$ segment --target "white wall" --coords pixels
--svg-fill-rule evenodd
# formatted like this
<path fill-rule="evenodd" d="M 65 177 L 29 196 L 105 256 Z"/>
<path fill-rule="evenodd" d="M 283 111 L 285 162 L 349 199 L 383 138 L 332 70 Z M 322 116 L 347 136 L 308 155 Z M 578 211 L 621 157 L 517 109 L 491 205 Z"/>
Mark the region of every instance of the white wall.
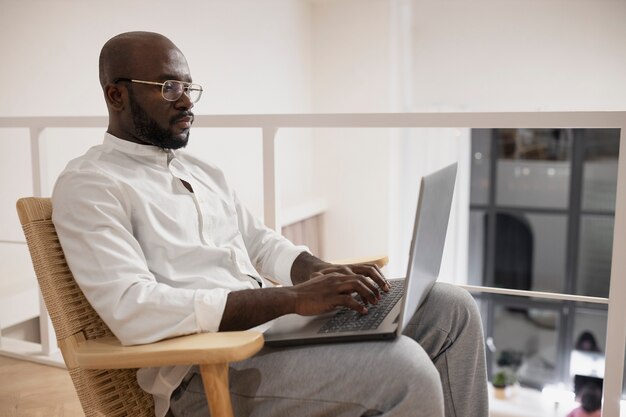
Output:
<path fill-rule="evenodd" d="M 189 1 L 181 11 L 167 1 L 133 1 L 84 2 L 79 0 L 63 1 L 5 1 L 0 18 L 3 62 L 0 83 L 3 98 L 0 102 L 0 116 L 105 115 L 106 110 L 97 78 L 97 59 L 102 44 L 113 35 L 128 30 L 151 30 L 167 34 L 187 56 L 194 79 L 205 87 L 203 99 L 194 107 L 197 114 L 238 113 L 309 112 L 311 107 L 310 86 L 310 8 L 308 3 L 296 0 Z M 241 141 L 230 137 L 209 143 L 205 132 L 193 132 L 190 148 L 212 161 L 214 154 L 239 154 L 237 161 L 229 161 L 224 168 L 234 179 L 244 198 L 255 210 L 260 211 L 260 161 L 257 141 L 243 133 Z M 283 181 L 282 194 L 289 200 L 299 200 L 310 190 L 311 178 L 307 169 L 289 174 L 292 181 Z M 298 146 L 308 147 L 307 134 L 299 133 L 297 144 L 286 144 L 280 150 L 280 160 L 294 158 L 307 165 Z M 80 148 L 55 155 L 51 164 L 57 166 L 59 161 L 83 152 Z M 73 136 L 77 142 L 85 142 L 87 134 Z M 48 136 L 57 138 L 68 134 L 49 132 Z M 89 135 L 93 142 L 100 142 L 101 135 Z M 254 147 L 248 152 L 237 151 L 247 146 Z M 53 181 L 58 170 L 49 172 Z"/>
<path fill-rule="evenodd" d="M 411 61 L 414 77 L 412 81 L 412 108 L 421 110 L 452 109 L 474 111 L 616 110 L 626 108 L 626 2 L 611 0 L 561 0 L 539 1 L 517 0 L 475 0 L 469 1 L 413 0 L 413 54 Z"/>
<path fill-rule="evenodd" d="M 390 133 L 388 129 L 318 129 L 313 133 L 315 151 L 313 155 L 317 194 L 324 195 L 330 208 L 324 219 L 324 256 L 328 259 L 342 259 L 348 257 L 387 254 L 387 234 L 389 163 L 389 147 Z M 313 110 L 321 113 L 344 112 L 385 112 L 389 110 L 389 82 L 391 69 L 389 59 L 389 2 L 385 0 L 340 0 L 313 2 Z"/>
<path fill-rule="evenodd" d="M 457 160 L 463 161 L 463 147 L 456 149 L 462 135 L 468 134 L 457 130 L 345 129 L 329 129 L 314 132 L 315 166 L 321 173 L 318 185 L 329 202 L 329 210 L 325 218 L 325 257 L 329 259 L 378 254 L 390 254 L 390 264 L 387 271 L 390 276 L 401 276 L 405 273 L 420 176 Z M 406 111 L 406 101 L 412 99 L 406 90 L 414 74 L 407 72 L 411 52 L 412 40 L 410 9 L 387 0 L 314 1 L 313 14 L 314 27 L 313 44 L 313 102 L 315 112 L 375 112 Z M 458 252 L 456 246 L 459 234 L 466 236 L 455 224 L 467 218 L 460 210 L 454 210 L 441 273 L 451 281 L 455 277 Z M 455 205 L 463 204 L 466 193 L 457 192 Z"/>

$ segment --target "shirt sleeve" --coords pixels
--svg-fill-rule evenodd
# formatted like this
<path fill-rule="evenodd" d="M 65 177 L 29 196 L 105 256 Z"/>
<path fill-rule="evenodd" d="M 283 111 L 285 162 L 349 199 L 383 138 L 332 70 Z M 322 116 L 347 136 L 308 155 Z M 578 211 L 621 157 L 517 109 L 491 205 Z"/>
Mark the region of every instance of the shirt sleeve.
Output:
<path fill-rule="evenodd" d="M 259 272 L 265 276 L 269 277 L 283 285 L 292 285 L 291 274 L 291 269 L 294 261 L 300 253 L 310 251 L 306 246 L 296 245 L 273 230 L 267 227 L 258 219 L 245 207 L 233 192 L 234 203 L 236 207 L 239 225 L 245 244 L 251 260 Z"/>
<path fill-rule="evenodd" d="M 133 235 L 131 215 L 132 207 L 122 185 L 102 172 L 66 171 L 57 181 L 52 198 L 53 206 L 52 218 L 69 266 L 77 283 L 94 309 L 124 345 L 143 344 L 181 335 L 202 332 L 217 331 L 223 314 L 229 289 L 201 289 L 175 288 L 157 281 L 149 269 L 141 247 Z"/>
<path fill-rule="evenodd" d="M 267 227 L 244 206 L 233 189 L 229 186 L 224 174 L 219 168 L 184 152 L 182 153 L 193 162 L 190 166 L 203 172 L 201 176 L 209 181 L 208 186 L 221 194 L 228 204 L 233 204 L 237 214 L 238 227 L 244 242 L 250 261 L 260 274 L 284 285 L 292 285 L 291 276 L 291 268 L 294 261 L 301 252 L 309 252 L 308 247 L 295 245 L 275 231 Z M 204 175 L 208 173 L 208 178 Z"/>

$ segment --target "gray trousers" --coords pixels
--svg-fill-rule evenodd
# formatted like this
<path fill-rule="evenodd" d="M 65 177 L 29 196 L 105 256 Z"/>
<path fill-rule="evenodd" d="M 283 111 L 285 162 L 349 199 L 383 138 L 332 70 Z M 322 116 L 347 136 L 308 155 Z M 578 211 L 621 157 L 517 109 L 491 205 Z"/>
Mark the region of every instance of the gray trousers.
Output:
<path fill-rule="evenodd" d="M 488 417 L 488 404 L 484 344 L 481 320 L 474 300 L 466 291 L 447 284 L 437 283 L 407 326 L 403 336 L 393 341 L 364 342 L 280 348 L 265 347 L 254 357 L 231 365 L 229 376 L 234 413 L 238 417 L 248 416 L 287 417 L 299 416 L 324 417 L 394 416 L 403 417 Z M 175 417 L 204 417 L 210 415 L 198 369 L 194 367 L 178 389 L 172 394 L 170 412 Z"/>

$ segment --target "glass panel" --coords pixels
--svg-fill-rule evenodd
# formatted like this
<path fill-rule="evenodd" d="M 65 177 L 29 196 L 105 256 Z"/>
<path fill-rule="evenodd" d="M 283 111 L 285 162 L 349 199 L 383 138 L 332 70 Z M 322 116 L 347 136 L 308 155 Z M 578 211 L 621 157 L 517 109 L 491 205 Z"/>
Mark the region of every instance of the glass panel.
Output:
<path fill-rule="evenodd" d="M 548 383 L 554 383 L 557 379 L 557 354 L 556 349 L 558 337 L 559 315 L 555 310 L 535 308 L 530 309 L 496 305 L 494 309 L 494 331 L 493 340 L 496 351 L 493 357 L 492 369 L 497 370 L 502 368 L 508 362 L 513 362 L 517 379 L 521 385 L 540 389 Z"/>
<path fill-rule="evenodd" d="M 571 131 L 559 129 L 494 129 L 498 146 L 497 179 L 496 200 L 498 205 L 522 207 L 553 208 L 566 208 L 568 204 L 570 173 L 570 159 L 572 138 Z"/>
<path fill-rule="evenodd" d="M 468 256 L 468 284 L 473 285 L 482 285 L 483 281 L 484 267 L 483 269 L 485 244 L 485 224 L 486 218 L 485 211 L 481 210 L 471 210 L 469 218 L 469 233 Z"/>
<path fill-rule="evenodd" d="M 487 205 L 489 199 L 491 140 L 491 129 L 473 129 L 471 134 L 472 140 L 471 170 L 470 191 L 470 204 L 478 204 Z"/>
<path fill-rule="evenodd" d="M 614 212 L 617 181 L 617 175 L 619 144 L 619 129 L 581 129 L 580 133 L 585 141 L 585 159 L 583 173 L 582 210 L 587 211 L 599 211 Z"/>
<path fill-rule="evenodd" d="M 609 290 L 612 253 L 613 230 L 614 220 L 612 216 L 587 215 L 582 215 L 580 225 L 580 239 L 578 259 L 578 276 L 576 288 L 576 293 L 589 296 L 608 297 Z"/>
<path fill-rule="evenodd" d="M 562 292 L 564 287 L 566 258 L 566 249 L 567 219 L 565 215 L 506 213 L 498 213 L 496 220 L 496 242 L 494 280 L 495 286 L 500 287 L 526 290 Z"/>

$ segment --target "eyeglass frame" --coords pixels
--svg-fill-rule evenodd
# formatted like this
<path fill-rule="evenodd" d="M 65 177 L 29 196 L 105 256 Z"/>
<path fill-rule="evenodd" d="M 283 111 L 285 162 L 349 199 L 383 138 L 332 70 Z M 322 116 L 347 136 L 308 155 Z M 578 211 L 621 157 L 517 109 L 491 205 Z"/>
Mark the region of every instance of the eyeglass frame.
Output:
<path fill-rule="evenodd" d="M 193 103 L 197 103 L 200 99 L 202 95 L 203 89 L 201 85 L 195 83 L 191 83 L 177 80 L 166 80 L 163 82 L 146 81 L 122 77 L 120 77 L 113 80 L 113 83 L 116 84 L 121 81 L 144 84 L 151 85 L 156 85 L 161 86 L 161 94 L 164 100 L 171 102 L 174 102 L 180 99 L 184 93 L 187 97 L 191 99 L 190 95 L 188 93 L 192 86 L 199 88 L 193 91 L 199 91 L 198 96 L 196 100 L 192 100 Z M 164 88 L 167 82 L 177 83 L 183 85 L 183 89 L 181 93 L 177 98 L 173 99 L 169 99 L 165 97 Z"/>

